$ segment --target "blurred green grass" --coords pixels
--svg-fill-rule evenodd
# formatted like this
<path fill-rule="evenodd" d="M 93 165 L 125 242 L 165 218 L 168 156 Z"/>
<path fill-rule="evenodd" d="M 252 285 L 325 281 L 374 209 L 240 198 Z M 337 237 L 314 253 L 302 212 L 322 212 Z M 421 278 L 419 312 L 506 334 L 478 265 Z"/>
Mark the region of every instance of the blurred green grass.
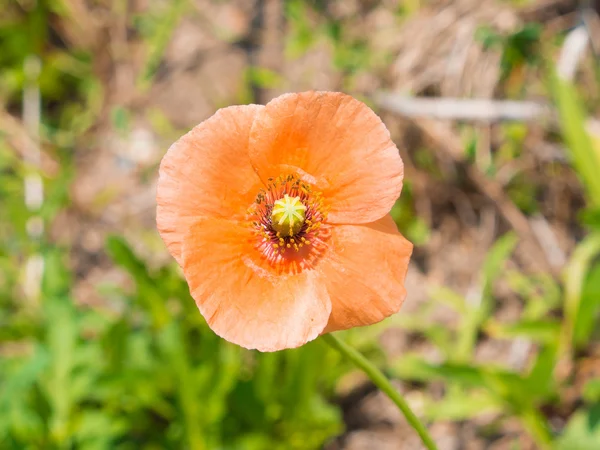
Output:
<path fill-rule="evenodd" d="M 138 256 L 122 236 L 110 235 L 104 248 L 113 263 L 129 275 L 131 290 L 115 284 L 98 287 L 104 300 L 102 307 L 75 306 L 73 289 L 77 275 L 69 263 L 74 248 L 53 241 L 47 231 L 35 239 L 28 229 L 32 217 L 40 217 L 47 230 L 71 202 L 69 189 L 78 169 L 73 150 L 107 114 L 118 133 L 129 133 L 129 110 L 116 104 L 108 113 L 103 110 L 103 80 L 95 70 L 93 50 L 57 42 L 53 22 L 76 23 L 71 1 L 11 2 L 0 20 L 0 103 L 9 114 L 18 115 L 28 81 L 23 66 L 30 55 L 39 57 L 42 70 L 35 84 L 42 101 L 41 144 L 57 163 L 51 175 L 44 174 L 45 200 L 40 210 L 28 210 L 24 203 L 24 178 L 40 170 L 24 160 L 16 149 L 14 128 L 4 126 L 0 133 L 0 449 L 135 449 L 174 448 L 205 449 L 316 449 L 344 431 L 341 408 L 333 402 L 341 380 L 351 369 L 338 355 L 318 341 L 299 349 L 272 354 L 251 353 L 220 340 L 203 322 L 174 263 L 160 268 Z M 586 382 L 575 400 L 567 398 L 575 377 L 562 372 L 592 356 L 598 345 L 600 301 L 600 187 L 600 147 L 589 133 L 585 122 L 594 102 L 581 100 L 581 88 L 546 71 L 539 27 L 534 24 L 505 37 L 483 28 L 479 36 L 485 45 L 502 48 L 502 77 L 510 94 L 518 96 L 524 87 L 511 76 L 526 66 L 536 67 L 558 112 L 561 128 L 558 140 L 568 148 L 568 161 L 580 180 L 586 204 L 578 219 L 584 231 L 559 279 L 548 273 L 529 274 L 507 263 L 519 241 L 511 231 L 496 238 L 478 275 L 482 298 L 476 302 L 444 286 L 429 292 L 429 299 L 415 314 L 398 316 L 385 325 L 348 333 L 347 338 L 377 359 L 390 375 L 423 391 L 423 416 L 429 421 L 470 421 L 490 411 L 499 417 L 485 433 L 491 438 L 500 432 L 502 420 L 517 419 L 540 448 L 595 450 L 600 442 L 600 382 L 597 375 Z M 351 90 L 358 75 L 371 72 L 387 62 L 388 56 L 370 52 L 366 38 L 356 37 L 343 21 L 328 16 L 324 2 L 291 1 L 284 7 L 289 26 L 284 49 L 289 58 L 298 57 L 322 40 L 333 48 L 333 65 L 342 79 L 341 85 Z M 151 86 L 174 28 L 189 6 L 184 0 L 135 16 L 135 30 L 148 50 L 136 84 L 142 95 Z M 518 343 L 533 342 L 532 356 L 520 371 L 508 368 L 503 360 L 491 365 L 476 362 L 477 344 L 486 337 Z M 434 362 L 417 352 L 387 359 L 375 339 L 390 324 L 423 339 L 443 356 L 441 362 Z M 430 240 L 432 229 L 417 213 L 414 182 L 407 178 L 404 193 L 391 213 L 402 231 L 419 246 Z M 499 166 L 523 157 L 524 125 L 503 125 L 502 145 L 484 172 L 493 178 Z M 239 93 L 240 102 L 253 102 L 256 88 L 273 88 L 281 84 L 281 75 L 264 67 L 248 66 Z M 512 179 L 507 194 L 525 215 L 537 212 L 536 185 L 525 176 Z M 508 323 L 496 317 L 498 301 L 494 286 L 504 282 L 524 304 L 519 318 Z M 31 298 L 22 290 L 37 257 L 44 267 L 40 290 Z M 419 168 L 441 178 L 432 149 L 422 148 L 414 158 Z M 172 139 L 178 131 L 155 109 L 147 113 L 158 134 Z M 460 318 L 451 326 L 435 323 L 432 311 L 442 303 Z M 469 164 L 476 164 L 476 139 L 464 146 Z M 393 12 L 401 19 L 418 11 L 418 4 Z M 427 389 L 437 383 L 444 385 L 441 399 Z M 114 1 L 113 12 L 120 15 L 126 2 Z M 549 420 L 557 410 L 564 423 L 557 426 Z"/>

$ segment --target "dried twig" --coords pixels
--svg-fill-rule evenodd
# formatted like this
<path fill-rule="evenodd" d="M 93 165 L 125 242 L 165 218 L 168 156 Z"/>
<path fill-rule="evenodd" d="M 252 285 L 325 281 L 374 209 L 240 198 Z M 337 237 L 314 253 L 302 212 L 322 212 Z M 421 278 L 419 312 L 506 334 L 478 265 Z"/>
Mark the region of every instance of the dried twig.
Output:
<path fill-rule="evenodd" d="M 589 2 L 588 5 L 583 8 L 581 15 L 582 22 L 585 27 L 589 37 L 590 46 L 596 58 L 600 58 L 600 11 L 596 11 Z M 596 7 L 600 9 L 600 3 L 596 1 L 597 5 Z"/>
<path fill-rule="evenodd" d="M 407 117 L 478 121 L 492 122 L 501 121 L 537 121 L 541 119 L 551 117 L 551 110 L 547 104 L 529 101 L 521 101 L 478 99 L 440 98 L 416 98 L 385 92 L 375 94 L 375 101 L 380 107 Z"/>
<path fill-rule="evenodd" d="M 507 121 L 538 121 L 542 119 L 552 120 L 554 116 L 551 108 L 546 104 L 528 101 L 446 98 L 415 98 L 391 93 L 381 92 L 375 95 L 375 101 L 380 107 L 413 119 L 417 125 L 458 163 L 464 163 L 463 145 L 448 125 L 431 119 L 463 120 L 488 122 Z M 501 184 L 484 176 L 474 165 L 466 165 L 465 169 L 469 177 L 484 194 L 495 202 L 500 212 L 520 237 L 534 265 L 557 276 L 566 259 L 555 239 L 549 239 L 547 224 L 530 222 L 506 195 Z M 583 23 L 569 33 L 561 52 L 557 67 L 558 75 L 565 79 L 572 80 L 584 55 L 589 41 L 588 25 Z"/>
<path fill-rule="evenodd" d="M 0 131 L 3 135 L 3 138 L 7 140 L 12 148 L 25 160 L 32 157 L 28 155 L 28 154 L 32 148 L 36 147 L 34 140 L 29 136 L 21 121 L 17 119 L 5 110 L 0 108 Z"/>
<path fill-rule="evenodd" d="M 474 165 L 466 164 L 465 171 L 470 179 L 482 193 L 495 202 L 500 213 L 520 237 L 526 254 L 530 257 L 526 260 L 533 268 L 551 273 L 558 277 L 559 268 L 551 262 L 544 248 L 540 243 L 537 236 L 530 223 L 524 215 L 505 193 L 501 184 L 495 180 L 488 178 Z M 423 131 L 426 135 L 436 143 L 436 147 L 442 149 L 457 163 L 465 163 L 465 156 L 462 143 L 448 124 L 428 119 L 415 119 L 414 121 Z"/>

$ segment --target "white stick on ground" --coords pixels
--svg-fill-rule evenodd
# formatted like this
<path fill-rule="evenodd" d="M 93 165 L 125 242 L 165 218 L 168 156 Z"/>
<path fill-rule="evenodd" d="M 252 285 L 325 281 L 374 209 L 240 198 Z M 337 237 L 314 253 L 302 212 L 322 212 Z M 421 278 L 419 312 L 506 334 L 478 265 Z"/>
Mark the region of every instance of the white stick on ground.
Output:
<path fill-rule="evenodd" d="M 26 82 L 23 94 L 23 101 L 22 118 L 26 131 L 30 138 L 27 149 L 24 154 L 24 161 L 26 165 L 26 175 L 24 179 L 24 202 L 31 215 L 26 224 L 28 236 L 33 240 L 37 240 L 41 237 L 44 227 L 42 218 L 38 215 L 43 203 L 43 181 L 40 174 L 41 170 L 41 154 L 39 137 L 41 114 L 41 100 L 38 80 L 41 70 L 41 62 L 37 56 L 29 55 L 24 62 L 24 71 Z M 26 298 L 34 303 L 39 297 L 44 266 L 44 259 L 38 252 L 30 256 L 25 265 L 24 283 L 23 290 Z"/>
<path fill-rule="evenodd" d="M 571 31 L 568 34 L 561 49 L 559 59 L 556 68 L 558 76 L 565 80 L 573 80 L 580 62 L 584 56 L 588 45 L 589 37 L 587 30 L 584 24 L 581 24 Z"/>
<path fill-rule="evenodd" d="M 412 97 L 386 92 L 380 92 L 375 95 L 375 101 L 380 107 L 407 117 L 421 117 L 450 120 L 463 120 L 488 122 L 505 121 L 532 121 L 551 116 L 551 110 L 549 106 L 542 103 L 527 101 L 497 100 L 487 99 L 437 98 L 424 98 Z"/>

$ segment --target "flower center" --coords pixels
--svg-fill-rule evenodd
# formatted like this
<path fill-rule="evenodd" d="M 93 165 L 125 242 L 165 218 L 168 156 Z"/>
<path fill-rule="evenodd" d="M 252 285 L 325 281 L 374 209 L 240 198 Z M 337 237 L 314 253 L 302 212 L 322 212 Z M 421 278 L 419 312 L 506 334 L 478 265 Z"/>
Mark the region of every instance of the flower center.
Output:
<path fill-rule="evenodd" d="M 261 189 L 258 194 L 254 203 L 248 211 L 249 219 L 255 232 L 257 249 L 275 266 L 288 268 L 293 266 L 292 271 L 302 270 L 313 265 L 326 249 L 326 241 L 329 235 L 329 227 L 326 223 L 327 210 L 320 192 L 315 192 L 310 185 L 295 175 L 288 175 L 270 179 L 266 189 Z"/>
<path fill-rule="evenodd" d="M 284 194 L 284 198 L 275 201 L 271 216 L 271 227 L 285 237 L 295 236 L 303 227 L 305 220 L 305 213 L 307 208 L 301 201 L 300 196 L 291 197 L 287 194 Z"/>

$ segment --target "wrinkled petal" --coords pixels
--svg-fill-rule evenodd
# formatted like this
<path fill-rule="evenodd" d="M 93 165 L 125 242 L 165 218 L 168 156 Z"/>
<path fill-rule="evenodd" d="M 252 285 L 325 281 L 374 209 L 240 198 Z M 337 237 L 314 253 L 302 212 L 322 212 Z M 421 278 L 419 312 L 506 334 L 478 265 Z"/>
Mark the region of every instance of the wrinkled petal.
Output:
<path fill-rule="evenodd" d="M 277 274 L 251 245 L 252 237 L 248 228 L 235 222 L 219 219 L 207 219 L 194 224 L 184 238 L 183 253 L 183 268 L 191 293 L 208 324 L 215 333 L 227 340 L 244 347 L 264 351 L 273 351 L 300 346 L 320 335 L 327 322 L 332 307 L 324 284 L 316 271 L 305 271 L 297 275 Z"/>
<path fill-rule="evenodd" d="M 390 210 L 401 191 L 403 175 L 403 163 L 386 127 L 375 113 L 363 103 L 343 93 L 327 92 L 303 92 L 305 93 L 283 95 L 271 101 L 257 115 L 250 134 L 250 158 L 262 181 L 289 172 L 305 175 L 305 180 L 317 185 L 324 195 L 330 207 L 329 219 L 330 223 L 369 223 L 381 218 Z"/>
<path fill-rule="evenodd" d="M 163 159 L 160 168 L 157 195 L 157 223 L 158 229 L 169 250 L 181 266 L 181 245 L 183 237 L 191 225 L 201 218 L 212 217 L 222 217 L 230 219 L 242 218 L 254 200 L 260 185 L 260 181 L 252 167 L 248 155 L 249 131 L 256 115 L 264 107 L 255 105 L 229 107 L 219 110 L 210 118 L 198 125 L 172 145 Z"/>
<path fill-rule="evenodd" d="M 330 251 L 328 257 L 323 259 L 319 266 L 326 282 L 332 305 L 331 316 L 324 332 L 348 329 L 353 327 L 369 325 L 378 322 L 399 311 L 406 296 L 404 282 L 413 246 L 397 230 L 392 218 L 388 215 L 374 223 L 363 225 L 343 225 L 334 227 L 329 241 Z"/>

